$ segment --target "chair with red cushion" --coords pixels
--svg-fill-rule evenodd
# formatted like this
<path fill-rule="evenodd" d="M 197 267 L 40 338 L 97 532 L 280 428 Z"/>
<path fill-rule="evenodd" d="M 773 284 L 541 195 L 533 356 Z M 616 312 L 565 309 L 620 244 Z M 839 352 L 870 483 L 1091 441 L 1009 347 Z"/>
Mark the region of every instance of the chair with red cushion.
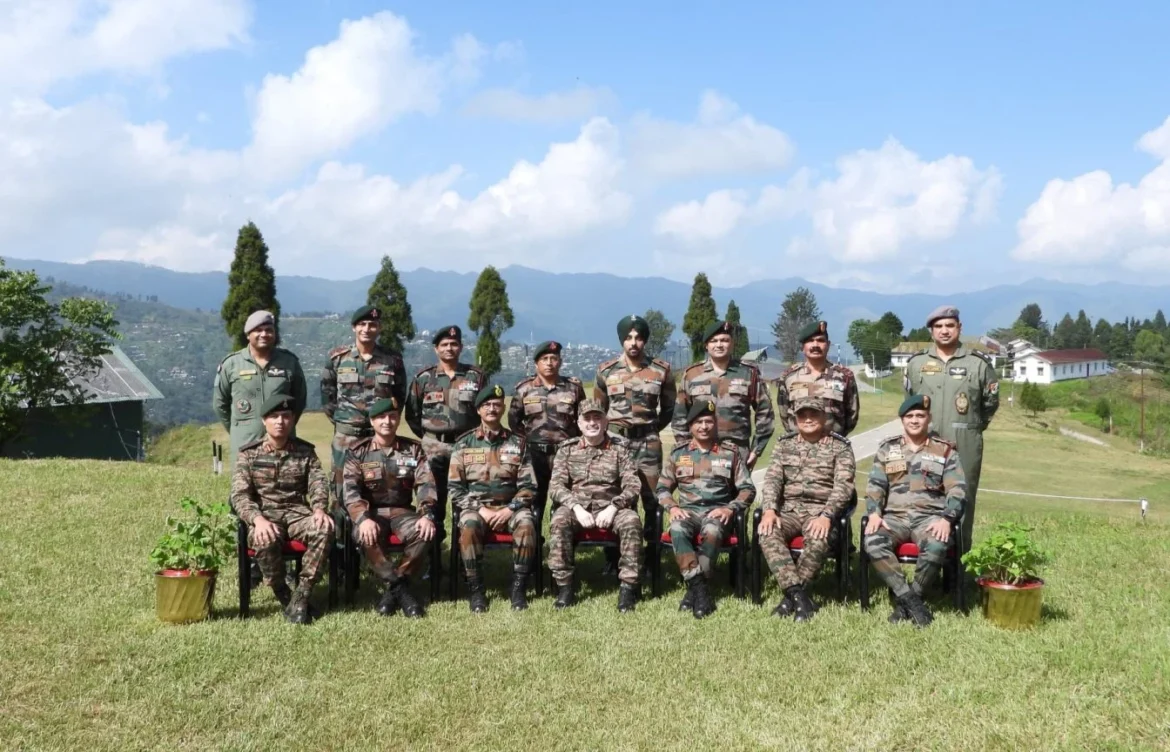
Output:
<path fill-rule="evenodd" d="M 743 599 L 746 594 L 748 539 L 746 528 L 746 512 L 741 510 L 736 512 L 732 520 L 731 534 L 727 536 L 719 549 L 719 553 L 729 553 L 729 576 L 736 597 Z M 651 578 L 651 589 L 653 597 L 659 597 L 662 590 L 662 555 L 665 550 L 674 550 L 668 529 L 664 530 L 655 541 L 651 541 L 651 547 L 648 553 Z M 663 530 L 664 509 L 660 506 L 657 511 L 657 529 Z M 694 543 L 697 548 L 698 540 L 697 535 Z"/>
<path fill-rule="evenodd" d="M 852 497 L 846 508 L 832 520 L 833 527 L 837 532 L 837 538 L 826 559 L 835 561 L 838 596 L 843 602 L 846 598 L 851 583 L 850 550 L 852 538 L 852 517 L 856 508 L 857 496 L 855 490 Z M 763 511 L 758 509 L 753 513 L 752 532 L 752 561 L 751 568 L 752 580 L 751 584 L 753 600 L 758 606 L 763 603 L 763 574 L 767 567 L 762 553 L 758 531 Z M 802 553 L 804 540 L 802 534 L 786 542 L 795 562 Z"/>
<path fill-rule="evenodd" d="M 362 558 L 362 553 L 353 537 L 353 525 L 347 514 L 342 517 L 338 531 L 338 540 L 341 548 L 342 562 L 340 568 L 344 582 L 345 599 L 347 604 L 352 605 L 360 585 L 360 577 Z M 441 553 L 441 545 L 436 531 L 430 543 L 428 564 L 431 602 L 439 600 L 441 571 L 439 565 Z M 400 555 L 406 550 L 403 542 L 396 534 L 388 533 L 389 554 Z"/>
<path fill-rule="evenodd" d="M 449 557 L 450 574 L 449 579 L 449 596 L 451 600 L 458 600 L 459 583 L 465 576 L 459 553 L 459 518 L 460 512 L 456 506 L 452 509 L 452 533 Z M 531 566 L 530 576 L 535 578 L 535 588 L 537 597 L 543 596 L 543 567 L 541 562 L 543 547 L 542 521 L 536 518 L 535 523 L 536 537 L 534 559 Z M 511 549 L 513 544 L 513 536 L 505 531 L 494 531 L 485 524 L 483 544 L 485 553 L 490 550 Z"/>
<path fill-rule="evenodd" d="M 951 524 L 951 533 L 942 570 L 943 587 L 950 587 L 954 607 L 965 615 L 968 611 L 965 595 L 965 589 L 960 560 L 959 541 L 962 520 L 961 516 Z M 861 608 L 867 611 L 870 607 L 870 559 L 865 546 L 865 531 L 868 521 L 868 514 L 862 518 L 861 527 L 859 558 L 859 596 Z M 912 542 L 906 542 L 896 547 L 895 554 L 899 562 L 906 564 L 917 563 L 919 548 Z"/>
<path fill-rule="evenodd" d="M 238 520 L 237 529 L 237 554 L 239 601 L 239 616 L 244 619 L 250 616 L 251 583 L 250 566 L 256 552 L 248 547 L 248 527 L 242 520 Z M 328 598 L 328 605 L 331 610 L 337 607 L 340 562 L 335 547 L 331 547 L 329 555 Z M 286 541 L 283 552 L 284 558 L 294 562 L 294 571 L 299 577 L 302 558 L 307 549 L 301 541 Z"/>

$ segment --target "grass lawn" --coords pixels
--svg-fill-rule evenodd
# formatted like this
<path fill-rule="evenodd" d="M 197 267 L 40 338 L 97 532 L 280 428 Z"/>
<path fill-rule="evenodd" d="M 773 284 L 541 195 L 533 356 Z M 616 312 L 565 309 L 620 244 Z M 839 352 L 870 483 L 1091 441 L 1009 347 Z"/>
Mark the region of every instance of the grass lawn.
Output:
<path fill-rule="evenodd" d="M 662 599 L 643 602 L 632 616 L 615 613 L 616 586 L 598 576 L 600 554 L 582 554 L 583 604 L 558 614 L 547 596 L 522 615 L 510 612 L 503 597 L 505 553 L 491 555 L 492 609 L 474 617 L 463 602 L 434 604 L 424 621 L 379 618 L 370 609 L 376 593 L 365 586 L 356 609 L 328 614 L 308 629 L 285 624 L 268 592 L 258 593 L 250 621 L 233 619 L 237 592 L 230 572 L 218 585 L 217 619 L 181 628 L 157 622 L 147 554 L 180 495 L 223 498 L 229 480 L 211 476 L 200 436 L 184 438 L 199 452 L 185 467 L 68 461 L 0 461 L 0 740 L 2 749 L 356 749 L 360 748 L 669 749 L 698 746 L 738 749 L 1166 749 L 1170 744 L 1170 590 L 1170 466 L 1122 444 L 1101 448 L 1035 429 L 1017 413 L 1004 413 L 988 436 L 985 487 L 1073 495 L 1150 496 L 1152 514 L 1142 522 L 1134 505 L 1031 500 L 985 493 L 980 498 L 977 533 L 996 521 L 1025 519 L 1056 556 L 1047 574 L 1045 622 L 1032 633 L 1007 633 L 938 604 L 936 625 L 924 631 L 887 625 L 884 601 L 870 613 L 830 600 L 830 576 L 817 597 L 827 603 L 813 622 L 803 626 L 768 618 L 778 594 L 771 582 L 763 610 L 734 600 L 721 577 L 718 613 L 701 622 L 677 611 L 678 583 Z M 320 446 L 327 444 L 311 415 L 303 433 Z"/>

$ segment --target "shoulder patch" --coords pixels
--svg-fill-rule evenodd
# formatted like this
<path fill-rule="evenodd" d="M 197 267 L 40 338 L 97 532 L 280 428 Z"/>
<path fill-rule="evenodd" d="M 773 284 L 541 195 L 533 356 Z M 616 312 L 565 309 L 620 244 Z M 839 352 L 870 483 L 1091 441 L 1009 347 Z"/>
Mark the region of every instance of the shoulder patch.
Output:
<path fill-rule="evenodd" d="M 367 448 L 371 446 L 373 440 L 373 436 L 369 436 L 362 439 L 356 443 L 349 447 L 349 451 L 354 451 Z"/>
<path fill-rule="evenodd" d="M 299 361 L 299 356 L 292 351 L 284 348 L 276 347 L 278 348 L 274 348 L 274 353 L 280 353 L 288 356 L 294 359 Z"/>
<path fill-rule="evenodd" d="M 616 357 L 609 360 L 605 361 L 598 366 L 598 370 L 601 371 L 609 368 L 615 365 L 620 361 L 620 357 Z"/>
<path fill-rule="evenodd" d="M 421 447 L 421 443 L 418 440 L 403 436 L 398 436 L 397 440 L 402 448 L 407 449 L 414 447 Z"/>
<path fill-rule="evenodd" d="M 902 437 L 900 433 L 896 435 L 889 436 L 883 439 L 879 442 L 879 446 L 880 446 L 900 441 Z"/>
<path fill-rule="evenodd" d="M 580 437 L 572 437 L 562 441 L 557 445 L 558 449 L 567 447 L 572 445 L 576 443 L 580 440 Z"/>
<path fill-rule="evenodd" d="M 736 360 L 734 364 L 741 366 L 749 371 L 753 371 L 759 374 L 759 368 L 754 364 L 746 363 L 741 360 Z"/>
<path fill-rule="evenodd" d="M 924 348 L 913 354 L 908 360 L 908 361 L 920 356 L 928 354 L 928 349 Z"/>
<path fill-rule="evenodd" d="M 438 367 L 436 365 L 432 365 L 421 369 L 415 374 L 414 378 L 417 379 L 427 373 L 433 371 Z"/>
<path fill-rule="evenodd" d="M 992 365 L 991 359 L 984 352 L 972 350 L 971 353 L 982 360 L 988 365 Z"/>
<path fill-rule="evenodd" d="M 784 440 L 793 438 L 799 435 L 799 431 L 789 431 L 781 436 L 778 440 Z"/>
<path fill-rule="evenodd" d="M 783 372 L 780 378 L 782 380 L 789 375 L 798 371 L 803 368 L 804 364 L 801 362 L 797 362 L 788 366 Z"/>
<path fill-rule="evenodd" d="M 581 380 L 577 377 L 573 376 L 566 377 L 566 379 L 569 383 L 577 385 L 581 385 L 582 384 Z"/>
<path fill-rule="evenodd" d="M 258 439 L 251 441 L 244 444 L 239 447 L 238 451 L 242 451 L 247 450 L 261 446 L 263 443 L 263 439 Z"/>
<path fill-rule="evenodd" d="M 457 437 L 453 445 L 461 442 L 470 435 L 474 436 L 476 429 L 472 428 Z"/>
<path fill-rule="evenodd" d="M 332 360 L 350 352 L 351 348 L 349 345 L 343 345 L 334 348 L 329 351 L 328 359 Z"/>
<path fill-rule="evenodd" d="M 658 367 L 666 373 L 669 373 L 671 368 L 669 363 L 663 360 L 656 358 L 651 359 L 651 364 Z"/>
<path fill-rule="evenodd" d="M 293 439 L 297 444 L 306 449 L 315 450 L 315 445 L 303 439 L 297 437 Z"/>
<path fill-rule="evenodd" d="M 684 378 L 693 371 L 697 369 L 701 370 L 704 364 L 705 363 L 700 362 L 698 363 L 694 363 L 684 369 L 683 374 Z"/>
<path fill-rule="evenodd" d="M 520 388 L 526 384 L 532 381 L 535 377 L 525 377 L 516 383 L 513 388 L 513 393 L 518 393 Z"/>
<path fill-rule="evenodd" d="M 830 431 L 829 435 L 847 445 L 851 444 L 850 443 L 849 439 L 845 436 L 832 431 Z"/>
<path fill-rule="evenodd" d="M 484 378 L 484 373 L 482 369 L 476 366 L 472 365 L 466 365 L 466 371 L 478 374 L 482 378 Z"/>

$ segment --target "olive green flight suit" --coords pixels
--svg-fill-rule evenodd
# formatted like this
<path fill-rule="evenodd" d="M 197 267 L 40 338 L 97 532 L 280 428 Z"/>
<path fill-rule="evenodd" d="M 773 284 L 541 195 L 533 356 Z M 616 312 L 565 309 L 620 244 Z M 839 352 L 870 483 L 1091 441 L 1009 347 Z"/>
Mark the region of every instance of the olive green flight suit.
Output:
<path fill-rule="evenodd" d="M 249 349 L 245 348 L 227 355 L 218 367 L 214 383 L 212 405 L 217 416 L 230 435 L 229 469 L 234 467 L 239 448 L 243 445 L 263 438 L 266 434 L 259 412 L 264 402 L 273 394 L 287 394 L 295 399 L 295 415 L 298 419 L 306 407 L 307 386 L 299 360 L 295 354 L 282 348 L 273 348 L 267 367 L 260 367 L 253 358 Z"/>

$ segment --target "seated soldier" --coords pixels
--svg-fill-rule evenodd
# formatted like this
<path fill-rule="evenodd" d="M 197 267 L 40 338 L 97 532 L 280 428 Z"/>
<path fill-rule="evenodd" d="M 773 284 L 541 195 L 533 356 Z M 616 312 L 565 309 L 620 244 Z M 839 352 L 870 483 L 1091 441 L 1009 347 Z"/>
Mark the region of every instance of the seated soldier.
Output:
<path fill-rule="evenodd" d="M 292 396 L 276 394 L 262 404 L 261 415 L 266 437 L 241 445 L 233 476 L 231 503 L 237 515 L 248 527 L 248 546 L 255 551 L 262 576 L 285 609 L 286 618 L 294 624 L 309 624 L 312 620 L 308 599 L 313 587 L 319 579 L 333 543 L 334 522 L 328 513 L 328 486 L 313 445 L 292 436 L 295 419 L 296 402 Z M 287 586 L 283 548 L 290 539 L 302 542 L 307 548 L 302 557 L 300 578 L 294 593 Z"/>
<path fill-rule="evenodd" d="M 367 410 L 375 436 L 360 441 L 346 451 L 343 473 L 343 496 L 346 512 L 353 523 L 353 538 L 361 548 L 370 567 L 386 585 L 386 590 L 375 610 L 388 617 L 400 608 L 406 617 L 417 618 L 425 615 L 424 609 L 409 590 L 409 577 L 417 571 L 428 544 L 434 537 L 436 529 L 434 507 L 437 501 L 437 494 L 428 462 L 419 442 L 397 435 L 401 417 L 401 406 L 396 397 L 377 400 Z M 387 556 L 389 533 L 397 535 L 406 550 L 396 565 L 391 564 Z M 412 493 L 417 494 L 419 508 L 417 513 L 412 505 Z"/>
<path fill-rule="evenodd" d="M 866 549 L 876 571 L 893 592 L 897 603 L 890 618 L 891 624 L 908 618 L 919 628 L 929 625 L 934 618 L 920 596 L 939 573 L 956 523 L 963 511 L 966 495 L 965 479 L 954 444 L 930 431 L 930 397 L 924 394 L 906 397 L 899 410 L 904 434 L 887 439 L 879 445 L 868 480 L 866 496 L 868 521 L 864 532 Z M 895 554 L 898 545 L 912 541 L 919 551 L 912 585 L 908 585 Z"/>
<path fill-rule="evenodd" d="M 677 563 L 688 589 L 680 605 L 680 610 L 691 610 L 694 618 L 703 618 L 717 609 L 707 586 L 712 564 L 737 512 L 748 508 L 755 496 L 755 489 L 739 451 L 719 444 L 716 435 L 716 406 L 712 400 L 696 400 L 688 412 L 686 421 L 691 437 L 690 441 L 674 448 L 664 464 L 657 488 L 658 502 L 670 515 L 670 535 Z M 698 535 L 699 551 L 695 552 L 694 541 Z M 677 504 L 672 496 L 677 487 L 678 493 Z"/>
<path fill-rule="evenodd" d="M 615 531 L 619 546 L 619 612 L 626 613 L 635 610 L 641 560 L 642 524 L 636 511 L 641 485 L 636 466 L 623 439 L 607 434 L 608 421 L 605 408 L 597 400 L 584 400 L 581 405 L 577 423 L 582 435 L 562 442 L 556 453 L 550 484 L 550 500 L 558 507 L 551 517 L 550 534 L 549 566 L 559 590 L 554 607 L 563 609 L 575 604 L 573 583 L 575 536 L 576 531 L 596 528 Z"/>
<path fill-rule="evenodd" d="M 817 608 L 804 589 L 819 571 L 836 533 L 832 525 L 833 518 L 842 512 L 851 499 L 854 491 L 855 459 L 848 440 L 828 430 L 826 413 L 822 400 L 815 398 L 801 398 L 793 404 L 797 430 L 782 437 L 775 446 L 763 484 L 762 517 L 758 529 L 761 551 L 785 596 L 772 614 L 781 617 L 794 616 L 797 622 L 811 619 Z M 803 536 L 804 541 L 799 563 L 795 565 L 787 543 L 797 536 Z"/>
<path fill-rule="evenodd" d="M 480 426 L 461 435 L 453 445 L 448 478 L 450 497 L 455 508 L 459 510 L 459 549 L 468 582 L 470 610 L 475 613 L 486 612 L 488 607 L 481 571 L 485 525 L 496 531 L 506 531 L 513 536 L 513 576 L 511 586 L 511 606 L 515 611 L 528 608 L 525 587 L 536 546 L 536 529 L 531 507 L 537 489 L 534 471 L 523 439 L 504 428 L 501 421 L 504 412 L 505 396 L 503 388 L 493 384 L 481 390 L 474 400 L 481 422 Z"/>

